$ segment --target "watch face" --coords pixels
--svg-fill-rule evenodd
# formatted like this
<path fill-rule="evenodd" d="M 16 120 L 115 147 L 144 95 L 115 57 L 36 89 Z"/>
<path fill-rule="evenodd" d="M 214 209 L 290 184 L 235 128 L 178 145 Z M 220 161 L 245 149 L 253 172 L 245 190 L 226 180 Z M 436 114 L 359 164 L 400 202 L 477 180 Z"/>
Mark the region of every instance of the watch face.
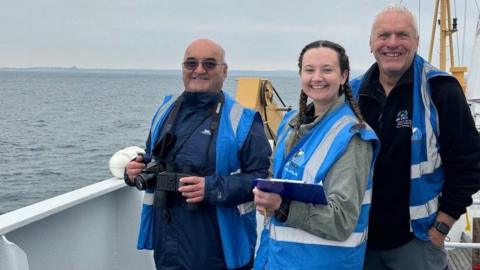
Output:
<path fill-rule="evenodd" d="M 442 222 L 435 222 L 434 226 L 436 229 L 436 230 L 445 235 L 447 235 L 450 229 L 450 227 L 446 224 Z"/>

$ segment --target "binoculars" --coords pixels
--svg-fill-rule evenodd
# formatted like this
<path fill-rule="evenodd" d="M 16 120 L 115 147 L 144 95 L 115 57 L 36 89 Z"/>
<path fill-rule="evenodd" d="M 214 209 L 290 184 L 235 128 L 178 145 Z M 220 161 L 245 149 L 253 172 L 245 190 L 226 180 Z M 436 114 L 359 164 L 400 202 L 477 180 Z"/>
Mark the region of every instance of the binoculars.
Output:
<path fill-rule="evenodd" d="M 193 168 L 190 163 L 183 167 L 182 172 L 178 172 L 175 163 L 171 163 L 163 164 L 165 163 L 150 162 L 147 166 L 134 180 L 135 185 L 139 191 L 151 188 L 155 188 L 154 197 L 154 206 L 164 209 L 169 207 L 169 199 L 170 195 L 178 192 L 178 188 L 184 184 L 179 181 L 179 179 L 184 177 L 193 176 Z M 193 211 L 198 210 L 198 203 L 187 203 L 187 210 Z"/>

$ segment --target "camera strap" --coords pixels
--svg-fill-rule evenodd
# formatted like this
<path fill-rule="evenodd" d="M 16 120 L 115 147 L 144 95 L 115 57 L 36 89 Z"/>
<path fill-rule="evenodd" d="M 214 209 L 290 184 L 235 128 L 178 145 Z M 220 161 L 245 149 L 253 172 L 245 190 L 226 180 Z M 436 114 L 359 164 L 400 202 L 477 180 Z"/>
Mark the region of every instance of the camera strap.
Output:
<path fill-rule="evenodd" d="M 175 103 L 172 109 L 167 118 L 163 129 L 162 132 L 167 133 L 172 131 L 174 123 L 179 111 L 183 101 L 183 95 L 180 95 L 175 102 Z"/>
<path fill-rule="evenodd" d="M 175 157 L 178 152 L 183 146 L 193 135 L 198 128 L 210 117 L 212 119 L 209 130 L 211 135 L 210 136 L 206 151 L 205 152 L 205 162 L 210 151 L 210 147 L 219 125 L 221 110 L 225 99 L 224 94 L 220 92 L 217 96 L 217 100 L 214 106 L 210 110 L 210 114 L 203 119 L 199 123 L 192 131 L 187 138 L 180 145 L 176 145 L 176 137 L 172 131 L 174 127 L 176 119 L 183 101 L 183 95 L 182 95 L 176 99 L 174 106 L 168 116 L 162 129 L 163 137 L 155 143 L 154 150 L 154 154 L 159 156 L 162 159 L 166 158 L 167 154 L 172 150 L 172 157 L 175 161 Z"/>
<path fill-rule="evenodd" d="M 208 155 L 210 151 L 210 147 L 214 136 L 216 136 L 216 131 L 218 128 L 220 119 L 220 115 L 222 107 L 224 103 L 225 98 L 222 92 L 221 91 L 217 98 L 217 101 L 215 107 L 213 107 L 212 116 L 212 120 L 210 126 L 210 132 L 211 136 L 210 136 L 209 140 L 205 154 L 205 162 L 207 159 Z"/>
<path fill-rule="evenodd" d="M 161 130 L 161 135 L 160 139 L 156 141 L 152 150 L 153 154 L 161 158 L 165 158 L 169 151 L 171 150 L 175 143 L 176 139 L 172 132 L 174 122 L 177 116 L 183 101 L 183 95 L 178 97 Z"/>

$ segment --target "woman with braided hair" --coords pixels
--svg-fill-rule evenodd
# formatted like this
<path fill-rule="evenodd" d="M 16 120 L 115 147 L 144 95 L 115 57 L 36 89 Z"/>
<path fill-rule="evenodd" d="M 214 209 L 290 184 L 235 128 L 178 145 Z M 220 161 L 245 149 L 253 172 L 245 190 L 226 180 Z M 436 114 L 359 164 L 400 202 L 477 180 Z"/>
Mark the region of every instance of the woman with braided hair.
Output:
<path fill-rule="evenodd" d="M 259 249 L 255 261 L 255 269 L 359 269 L 363 267 L 372 184 L 372 166 L 379 146 L 377 137 L 373 131 L 363 120 L 352 94 L 348 81 L 350 71 L 348 58 L 343 47 L 333 42 L 323 40 L 310 43 L 301 51 L 298 63 L 302 89 L 300 95 L 299 110 L 287 113 L 280 125 L 277 135 L 278 141 L 273 160 L 272 174 L 274 178 L 296 180 L 323 186 L 327 200 L 327 205 L 300 202 L 254 188 L 255 201 L 258 211 L 263 214 L 273 210 L 273 216 L 264 228 Z M 310 98 L 312 103 L 306 104 Z"/>

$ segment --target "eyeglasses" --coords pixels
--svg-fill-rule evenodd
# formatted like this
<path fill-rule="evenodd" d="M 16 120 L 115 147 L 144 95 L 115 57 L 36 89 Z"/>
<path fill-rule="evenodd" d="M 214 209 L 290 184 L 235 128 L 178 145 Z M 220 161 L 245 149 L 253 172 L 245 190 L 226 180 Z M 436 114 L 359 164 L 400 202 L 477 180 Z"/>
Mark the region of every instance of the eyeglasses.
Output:
<path fill-rule="evenodd" d="M 203 69 L 207 71 L 209 71 L 213 70 L 219 65 L 224 65 L 224 63 L 219 64 L 214 61 L 210 60 L 208 60 L 200 62 L 196 60 L 187 60 L 183 62 L 183 66 L 185 69 L 193 71 L 194 70 L 201 64 Z"/>

